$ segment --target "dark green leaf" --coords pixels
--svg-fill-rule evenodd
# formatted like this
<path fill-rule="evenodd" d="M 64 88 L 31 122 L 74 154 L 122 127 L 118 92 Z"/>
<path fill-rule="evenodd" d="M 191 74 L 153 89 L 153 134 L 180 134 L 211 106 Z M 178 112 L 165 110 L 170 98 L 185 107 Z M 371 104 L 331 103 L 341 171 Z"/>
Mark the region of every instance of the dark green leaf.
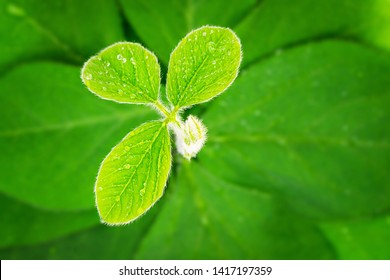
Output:
<path fill-rule="evenodd" d="M 105 225 L 100 225 L 94 228 L 53 241 L 43 243 L 39 245 L 29 246 L 16 246 L 0 250 L 0 259 L 6 259 L 69 259 L 77 260 L 84 259 L 103 259 L 107 260 L 112 259 L 132 259 L 137 252 L 139 244 L 142 239 L 144 234 L 148 229 L 153 221 L 155 214 L 151 212 L 158 211 L 158 206 L 152 209 L 141 219 L 136 221 L 130 225 L 123 227 L 108 227 Z"/>
<path fill-rule="evenodd" d="M 265 55 L 279 49 L 305 41 L 317 40 L 326 37 L 366 37 L 370 41 L 380 41 L 389 40 L 379 38 L 389 30 L 390 26 L 390 22 L 383 20 L 378 25 L 378 14 L 387 14 L 389 4 L 382 3 L 378 6 L 378 2 L 385 2 L 385 0 L 377 0 L 373 1 L 361 0 L 329 0 L 320 2 L 309 0 L 297 0 L 292 3 L 290 0 L 263 0 L 248 16 L 239 26 L 235 29 L 243 44 L 244 56 L 243 64 L 245 65 Z"/>
<path fill-rule="evenodd" d="M 147 259 L 288 259 L 293 258 L 312 259 L 332 258 L 332 252 L 320 232 L 303 219 L 293 216 L 281 205 L 268 195 L 225 182 L 198 165 L 186 162 L 177 179 L 170 185 L 170 190 L 165 197 L 166 201 L 157 220 L 143 240 L 136 258 Z"/>
<path fill-rule="evenodd" d="M 388 57 L 377 54 L 367 49 L 348 43 L 329 41 L 294 49 L 279 56 L 252 67 L 244 73 L 221 99 L 205 114 L 204 123 L 209 129 L 209 139 L 200 155 L 204 164 L 225 178 L 253 187 L 280 193 L 286 197 L 290 206 L 308 215 L 320 217 L 356 216 L 382 212 L 390 207 L 390 187 L 388 178 L 390 139 L 389 113 L 390 99 L 390 61 Z"/>
<path fill-rule="evenodd" d="M 99 223 L 99 219 L 94 210 L 74 212 L 56 212 L 40 210 L 26 205 L 13 199 L 0 194 L 0 211 L 3 213 L 0 217 L 0 247 L 27 245 L 35 244 L 41 242 L 54 239 L 90 227 Z"/>
<path fill-rule="evenodd" d="M 81 63 L 84 58 L 91 55 L 100 49 L 110 44 L 123 39 L 123 33 L 118 11 L 113 0 L 86 0 L 82 1 L 72 0 L 41 1 L 29 0 L 3 0 L 0 5 L 0 71 L 13 64 L 27 59 L 55 57 Z"/>
<path fill-rule="evenodd" d="M 361 259 L 368 260 L 375 259 L 390 260 L 390 216 L 382 216 L 382 217 L 367 219 L 359 221 L 331 223 L 322 225 L 323 230 L 326 234 L 338 253 L 338 258 L 343 259 Z"/>

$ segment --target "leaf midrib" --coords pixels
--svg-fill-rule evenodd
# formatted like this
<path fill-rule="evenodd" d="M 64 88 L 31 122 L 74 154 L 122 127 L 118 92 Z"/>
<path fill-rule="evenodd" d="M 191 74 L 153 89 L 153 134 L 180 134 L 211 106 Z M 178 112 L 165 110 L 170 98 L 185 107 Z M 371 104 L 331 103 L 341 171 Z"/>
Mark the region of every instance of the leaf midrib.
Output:
<path fill-rule="evenodd" d="M 142 156 L 138 163 L 134 166 L 134 169 L 131 175 L 127 181 L 119 195 L 119 199 L 120 198 L 127 188 L 132 180 L 133 177 L 146 156 L 150 151 L 155 143 L 156 140 L 159 136 L 164 126 L 161 122 L 160 125 L 160 127 L 152 141 L 151 140 L 150 145 L 148 148 Z M 118 201 L 115 201 L 108 212 L 107 213 L 104 218 L 107 219 L 111 212 L 118 203 Z M 134 205 L 133 203 L 131 207 L 131 211 L 132 210 Z"/>

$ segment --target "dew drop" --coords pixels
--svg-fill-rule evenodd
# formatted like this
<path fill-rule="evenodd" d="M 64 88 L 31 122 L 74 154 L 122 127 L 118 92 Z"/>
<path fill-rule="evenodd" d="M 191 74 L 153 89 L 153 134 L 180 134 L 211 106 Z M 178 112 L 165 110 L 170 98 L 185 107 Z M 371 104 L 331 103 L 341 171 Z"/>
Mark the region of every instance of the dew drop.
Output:
<path fill-rule="evenodd" d="M 98 190 L 101 191 L 104 189 L 102 187 L 98 187 Z"/>
<path fill-rule="evenodd" d="M 210 52 L 216 51 L 215 50 L 215 43 L 214 42 L 210 42 L 208 43 L 207 44 L 207 48 L 209 51 Z"/>
<path fill-rule="evenodd" d="M 110 66 L 110 62 L 106 62 L 105 64 L 107 68 L 108 67 Z"/>
<path fill-rule="evenodd" d="M 213 34 L 214 32 L 214 30 L 212 30 L 211 29 L 210 34 Z"/>
<path fill-rule="evenodd" d="M 214 66 L 216 63 L 215 59 L 212 63 Z"/>
<path fill-rule="evenodd" d="M 139 194 L 141 195 L 139 196 L 143 196 L 145 193 L 145 188 L 141 189 Z"/>
<path fill-rule="evenodd" d="M 119 89 L 118 90 L 118 94 L 123 94 L 123 90 Z"/>
<path fill-rule="evenodd" d="M 126 63 L 127 61 L 126 57 L 125 59 L 124 57 L 122 60 L 123 63 Z"/>
<path fill-rule="evenodd" d="M 102 88 L 103 91 L 106 91 L 107 89 L 104 85 Z"/>
<path fill-rule="evenodd" d="M 126 169 L 130 169 L 130 164 L 125 164 L 123 167 Z"/>
<path fill-rule="evenodd" d="M 205 37 L 207 34 L 208 33 L 204 32 L 201 34 Z"/>
<path fill-rule="evenodd" d="M 120 196 L 116 196 L 115 201 L 118 202 L 120 201 Z"/>
<path fill-rule="evenodd" d="M 88 80 L 92 80 L 93 77 L 92 74 L 89 73 L 85 75 L 85 79 Z"/>
<path fill-rule="evenodd" d="M 147 54 L 145 58 L 148 59 L 149 57 Z"/>
<path fill-rule="evenodd" d="M 118 54 L 117 57 L 118 60 L 122 60 L 123 58 L 124 57 L 120 54 Z"/>

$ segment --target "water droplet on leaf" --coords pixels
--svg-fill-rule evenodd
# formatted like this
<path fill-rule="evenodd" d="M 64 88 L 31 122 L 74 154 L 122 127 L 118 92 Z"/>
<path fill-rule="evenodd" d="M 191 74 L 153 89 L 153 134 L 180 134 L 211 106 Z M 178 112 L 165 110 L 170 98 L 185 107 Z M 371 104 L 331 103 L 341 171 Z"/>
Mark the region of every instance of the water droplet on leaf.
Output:
<path fill-rule="evenodd" d="M 89 73 L 85 75 L 85 79 L 88 80 L 92 80 L 93 77 L 92 74 Z"/>
<path fill-rule="evenodd" d="M 214 52 L 215 50 L 215 43 L 214 42 L 211 42 L 207 43 L 207 48 L 209 52 Z"/>

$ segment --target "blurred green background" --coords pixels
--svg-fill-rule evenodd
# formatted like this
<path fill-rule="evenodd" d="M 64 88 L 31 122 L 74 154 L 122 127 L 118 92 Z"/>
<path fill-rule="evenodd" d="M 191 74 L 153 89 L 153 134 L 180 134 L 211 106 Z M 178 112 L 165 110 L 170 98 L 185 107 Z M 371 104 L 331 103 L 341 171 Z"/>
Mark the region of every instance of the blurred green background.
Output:
<path fill-rule="evenodd" d="M 0 0 L 0 255 L 2 259 L 390 259 L 390 2 L 386 0 L 240 0 L 190 0 L 186 1 L 98 0 Z M 157 118 L 150 108 L 120 104 L 99 99 L 87 91 L 79 77 L 83 62 L 103 48 L 117 41 L 139 42 L 157 55 L 162 67 L 164 81 L 171 50 L 188 31 L 205 24 L 231 27 L 241 38 L 244 56 L 240 74 L 233 86 L 225 93 L 207 104 L 194 107 L 190 111 L 202 118 L 209 130 L 209 140 L 196 159 L 187 164 L 175 153 L 174 164 L 165 194 L 153 209 L 134 223 L 121 227 L 108 227 L 100 224 L 94 204 L 93 186 L 100 162 L 115 144 L 131 130 L 145 121 Z"/>

